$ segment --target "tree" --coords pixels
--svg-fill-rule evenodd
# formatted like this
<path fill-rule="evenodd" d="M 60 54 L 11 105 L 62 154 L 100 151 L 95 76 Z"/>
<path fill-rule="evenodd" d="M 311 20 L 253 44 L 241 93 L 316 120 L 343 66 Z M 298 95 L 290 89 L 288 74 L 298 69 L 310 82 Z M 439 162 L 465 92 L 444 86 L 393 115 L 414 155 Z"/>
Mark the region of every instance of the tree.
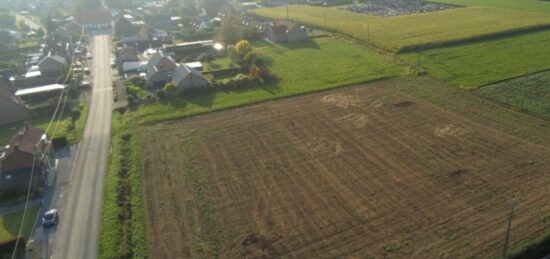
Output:
<path fill-rule="evenodd" d="M 162 90 L 163 90 L 166 95 L 171 95 L 177 92 L 177 86 L 172 82 L 168 82 L 164 87 Z"/>
<path fill-rule="evenodd" d="M 241 40 L 235 44 L 235 49 L 237 52 L 237 53 L 241 58 L 241 59 L 243 58 L 252 51 L 252 48 L 250 44 L 247 40 Z"/>
<path fill-rule="evenodd" d="M 255 57 L 252 62 L 252 65 L 258 67 L 265 67 L 265 64 L 263 59 L 259 57 Z"/>
<path fill-rule="evenodd" d="M 222 21 L 222 23 L 220 27 L 217 31 L 217 38 L 226 44 L 234 44 L 239 41 L 242 37 L 242 32 L 237 18 L 232 16 Z"/>

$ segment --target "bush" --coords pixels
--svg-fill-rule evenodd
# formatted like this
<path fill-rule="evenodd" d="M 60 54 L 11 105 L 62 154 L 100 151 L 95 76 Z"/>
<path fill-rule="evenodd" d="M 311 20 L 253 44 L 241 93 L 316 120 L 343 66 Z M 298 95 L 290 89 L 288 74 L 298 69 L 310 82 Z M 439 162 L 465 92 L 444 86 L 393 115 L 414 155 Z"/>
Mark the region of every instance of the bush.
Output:
<path fill-rule="evenodd" d="M 156 94 L 159 99 L 163 99 L 167 97 L 167 96 L 164 90 L 158 90 L 156 93 Z"/>
<path fill-rule="evenodd" d="M 212 54 L 206 53 L 202 53 L 198 58 L 199 61 L 203 63 L 209 63 L 213 61 L 214 60 L 214 56 Z"/>
<path fill-rule="evenodd" d="M 136 77 L 131 77 L 129 80 L 132 84 L 142 88 L 145 88 L 147 85 L 147 83 L 145 79 L 144 78 L 135 76 Z"/>

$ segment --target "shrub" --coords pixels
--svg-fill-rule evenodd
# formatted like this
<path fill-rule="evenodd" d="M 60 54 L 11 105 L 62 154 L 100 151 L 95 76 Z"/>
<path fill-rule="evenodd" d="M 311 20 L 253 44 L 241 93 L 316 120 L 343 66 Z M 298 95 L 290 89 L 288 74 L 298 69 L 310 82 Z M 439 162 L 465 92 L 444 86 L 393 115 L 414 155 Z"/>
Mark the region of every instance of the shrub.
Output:
<path fill-rule="evenodd" d="M 147 83 L 145 79 L 144 78 L 135 76 L 136 77 L 131 77 L 129 80 L 132 84 L 142 88 L 145 88 L 147 85 Z"/>
<path fill-rule="evenodd" d="M 156 93 L 156 94 L 159 99 L 163 99 L 167 97 L 167 96 L 164 90 L 158 90 Z"/>

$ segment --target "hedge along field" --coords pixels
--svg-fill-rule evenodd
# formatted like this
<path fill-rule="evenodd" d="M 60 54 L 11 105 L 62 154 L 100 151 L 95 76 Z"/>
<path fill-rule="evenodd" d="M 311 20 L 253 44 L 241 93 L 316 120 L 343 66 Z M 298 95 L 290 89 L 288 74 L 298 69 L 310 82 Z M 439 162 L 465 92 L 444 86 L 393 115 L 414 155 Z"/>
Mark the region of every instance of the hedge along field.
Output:
<path fill-rule="evenodd" d="M 548 14 L 550 14 L 550 2 L 542 0 L 436 0 L 433 2 L 438 2 L 442 3 L 459 5 L 466 6 L 489 6 L 507 8 L 519 10 L 538 12 Z"/>
<path fill-rule="evenodd" d="M 377 54 L 365 50 L 355 44 L 334 37 L 326 37 L 288 44 L 267 44 L 263 42 L 254 43 L 254 51 L 263 58 L 270 71 L 277 76 L 278 82 L 270 85 L 253 88 L 230 91 L 222 91 L 184 97 L 170 103 L 145 105 L 130 114 L 140 123 L 147 123 L 183 117 L 191 115 L 254 103 L 262 101 L 347 85 L 360 83 L 376 79 L 392 77 L 405 74 L 406 70 L 390 63 Z"/>
<path fill-rule="evenodd" d="M 365 41 L 378 47 L 392 51 L 401 52 L 420 48 L 423 49 L 440 46 L 451 43 L 479 39 L 489 36 L 533 30 L 542 29 L 550 26 L 550 16 L 542 14 L 494 7 L 474 7 L 458 8 L 435 12 L 389 17 L 379 17 L 360 14 L 329 8 L 299 5 L 289 5 L 289 17 L 302 23 L 340 32 Z M 286 7 L 276 7 L 253 10 L 257 15 L 275 19 L 286 19 Z"/>
<path fill-rule="evenodd" d="M 539 32 L 498 40 L 494 40 L 467 45 L 427 50 L 420 52 L 420 66 L 433 76 L 464 88 L 476 88 L 483 85 L 502 80 L 536 72 L 550 68 L 550 32 Z M 406 61 L 412 64 L 417 64 L 419 53 L 410 53 L 399 55 Z"/>

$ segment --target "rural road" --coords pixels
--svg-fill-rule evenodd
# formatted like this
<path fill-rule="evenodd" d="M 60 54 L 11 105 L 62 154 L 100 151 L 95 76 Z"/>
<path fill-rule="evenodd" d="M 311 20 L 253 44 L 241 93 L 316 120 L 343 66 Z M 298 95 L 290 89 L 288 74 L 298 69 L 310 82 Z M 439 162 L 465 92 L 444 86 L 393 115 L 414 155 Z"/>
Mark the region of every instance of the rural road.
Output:
<path fill-rule="evenodd" d="M 109 151 L 110 129 L 111 124 L 112 100 L 110 57 L 110 49 L 111 40 L 110 35 L 99 35 L 90 37 L 90 50 L 93 55 L 92 65 L 93 87 L 89 114 L 82 139 L 78 147 L 69 181 L 69 185 L 65 194 L 60 209 L 60 218 L 58 227 L 53 239 L 53 248 L 51 252 L 51 258 L 70 258 L 74 259 L 87 258 L 96 258 L 98 249 L 99 229 L 103 199 L 103 193 L 104 179 Z"/>

